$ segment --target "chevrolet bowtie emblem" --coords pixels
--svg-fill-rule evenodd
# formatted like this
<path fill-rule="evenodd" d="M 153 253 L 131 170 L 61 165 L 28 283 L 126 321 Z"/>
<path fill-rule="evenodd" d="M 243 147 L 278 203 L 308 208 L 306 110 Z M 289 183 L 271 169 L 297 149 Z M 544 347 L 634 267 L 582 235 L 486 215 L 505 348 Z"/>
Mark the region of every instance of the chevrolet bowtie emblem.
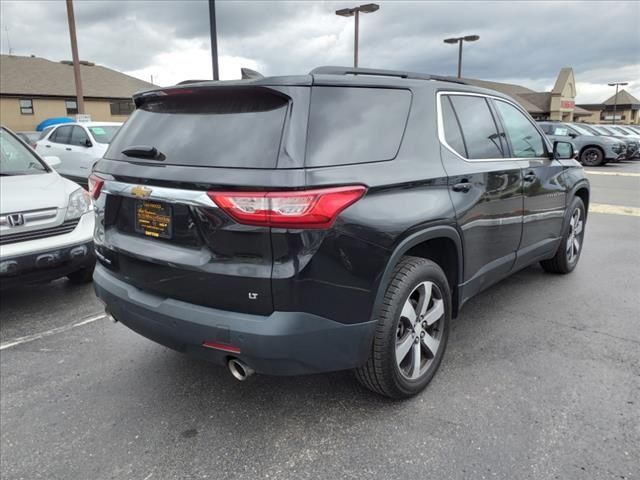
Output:
<path fill-rule="evenodd" d="M 135 197 L 140 198 L 144 198 L 149 197 L 152 191 L 152 189 L 147 187 L 141 186 L 136 186 L 131 189 L 131 194 Z"/>

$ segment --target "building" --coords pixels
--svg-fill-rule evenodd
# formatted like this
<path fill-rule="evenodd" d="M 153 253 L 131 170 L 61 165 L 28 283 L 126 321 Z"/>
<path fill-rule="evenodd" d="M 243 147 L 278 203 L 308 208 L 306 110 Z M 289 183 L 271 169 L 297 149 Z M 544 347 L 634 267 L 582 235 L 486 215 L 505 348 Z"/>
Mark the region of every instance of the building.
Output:
<path fill-rule="evenodd" d="M 590 123 L 611 123 L 614 118 L 614 104 L 615 106 L 615 123 L 640 125 L 640 101 L 624 89 L 618 92 L 617 99 L 615 94 L 600 104 L 586 104 L 578 106 L 590 112 L 589 116 L 581 120 Z"/>
<path fill-rule="evenodd" d="M 537 92 L 528 88 L 518 85 L 481 80 L 473 79 L 463 79 L 469 83 L 477 86 L 496 90 L 510 96 L 519 102 L 535 120 L 559 120 L 571 122 L 577 121 L 581 118 L 591 116 L 590 112 L 575 105 L 576 87 L 574 74 L 572 68 L 567 67 L 560 70 L 553 89 L 549 92 Z"/>
<path fill-rule="evenodd" d="M 15 131 L 32 131 L 43 120 L 53 117 L 74 117 L 78 112 L 72 61 L 56 62 L 33 56 L 0 55 L 0 122 Z M 132 94 L 138 91 L 155 87 L 151 83 L 126 75 L 122 73 L 90 62 L 82 61 L 80 66 L 86 113 L 95 121 L 124 121 L 133 110 Z"/>

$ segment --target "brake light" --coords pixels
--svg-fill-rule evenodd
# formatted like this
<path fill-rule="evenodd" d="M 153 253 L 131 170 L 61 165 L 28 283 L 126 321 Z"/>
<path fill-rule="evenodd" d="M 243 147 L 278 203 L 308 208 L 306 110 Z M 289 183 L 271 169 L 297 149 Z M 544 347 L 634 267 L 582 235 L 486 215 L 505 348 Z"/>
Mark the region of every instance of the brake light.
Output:
<path fill-rule="evenodd" d="M 208 192 L 209 197 L 221 208 L 239 223 L 243 224 L 284 228 L 321 229 L 330 227 L 340 213 L 362 197 L 367 189 L 362 185 L 301 191 L 269 192 Z"/>
<path fill-rule="evenodd" d="M 93 200 L 97 200 L 101 192 L 101 190 L 104 184 L 104 180 L 99 177 L 95 175 L 89 175 L 88 181 L 89 191 Z"/>

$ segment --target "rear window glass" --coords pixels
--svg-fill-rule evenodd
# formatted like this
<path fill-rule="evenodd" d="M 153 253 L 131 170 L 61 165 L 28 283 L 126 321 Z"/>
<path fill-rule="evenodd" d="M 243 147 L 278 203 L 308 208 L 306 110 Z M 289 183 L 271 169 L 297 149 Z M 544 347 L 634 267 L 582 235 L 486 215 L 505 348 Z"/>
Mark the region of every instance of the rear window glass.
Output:
<path fill-rule="evenodd" d="M 276 168 L 283 128 L 288 106 L 288 98 L 266 90 L 254 89 L 226 88 L 208 91 L 187 92 L 149 100 L 134 111 L 127 123 L 120 128 L 105 155 L 109 159 L 144 161 L 146 160 L 124 156 L 121 151 L 133 146 L 154 146 L 163 158 L 162 164 L 191 166 L 251 168 Z"/>
<path fill-rule="evenodd" d="M 395 157 L 399 149 L 407 121 L 411 102 L 411 94 L 409 90 L 370 88 L 314 87 L 312 91 L 307 147 L 306 166 L 313 167 L 362 163 L 389 160 Z"/>

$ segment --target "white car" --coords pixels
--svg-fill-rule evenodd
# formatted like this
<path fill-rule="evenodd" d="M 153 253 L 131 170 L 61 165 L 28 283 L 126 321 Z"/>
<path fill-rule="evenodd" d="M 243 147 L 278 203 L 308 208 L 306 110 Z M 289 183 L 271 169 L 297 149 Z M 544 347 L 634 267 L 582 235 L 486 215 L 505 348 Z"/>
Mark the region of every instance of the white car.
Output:
<path fill-rule="evenodd" d="M 91 198 L 88 192 L 71 181 L 63 178 L 52 167 L 60 160 L 55 157 L 40 157 L 22 141 L 6 128 L 0 126 L 0 289 L 28 283 L 38 283 L 66 276 L 74 283 L 91 282 L 95 259 L 93 244 L 94 216 Z"/>
<path fill-rule="evenodd" d="M 36 142 L 36 149 L 41 155 L 54 156 L 58 157 L 62 162 L 55 169 L 65 177 L 85 185 L 94 165 L 105 153 L 112 139 L 122 124 L 114 122 L 85 122 L 81 123 L 67 123 L 54 126 L 49 132 Z"/>

